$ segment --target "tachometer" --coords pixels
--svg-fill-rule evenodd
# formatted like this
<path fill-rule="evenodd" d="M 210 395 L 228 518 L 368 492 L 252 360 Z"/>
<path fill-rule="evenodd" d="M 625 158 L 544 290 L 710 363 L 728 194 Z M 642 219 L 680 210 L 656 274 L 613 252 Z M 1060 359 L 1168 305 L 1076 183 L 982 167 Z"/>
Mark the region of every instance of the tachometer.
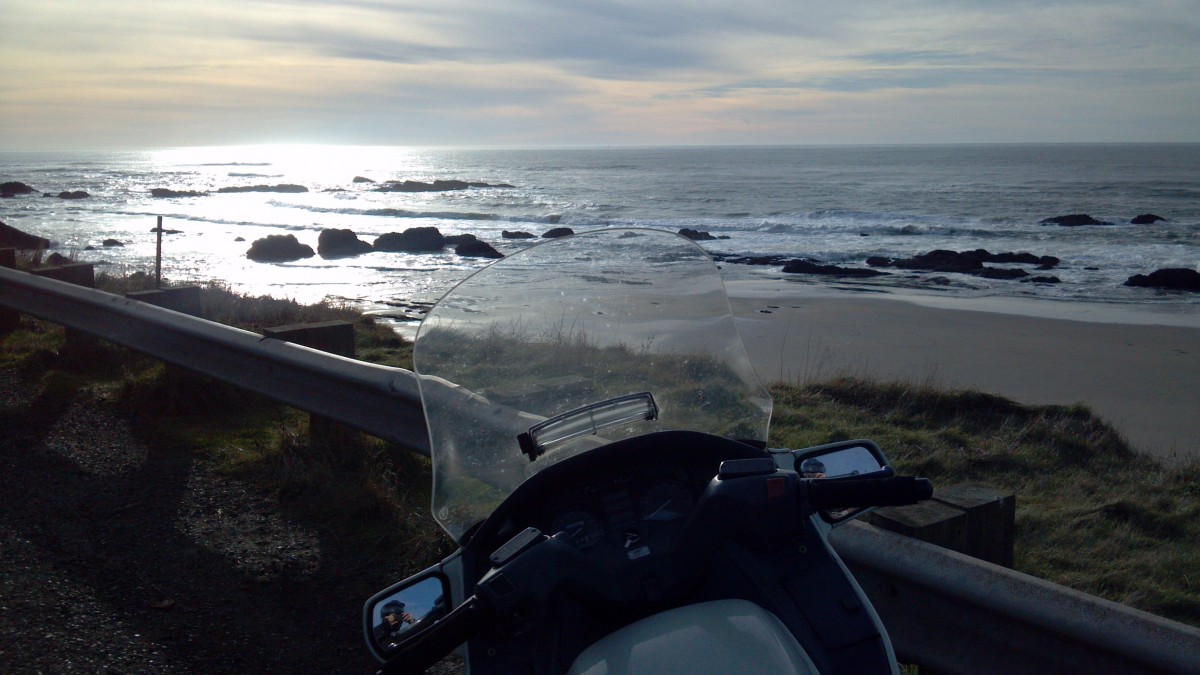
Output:
<path fill-rule="evenodd" d="M 582 550 L 590 547 L 603 537 L 604 531 L 599 521 L 591 514 L 582 510 L 571 510 L 558 513 L 551 522 L 551 528 L 554 533 L 565 531 L 569 535 L 576 547 Z"/>

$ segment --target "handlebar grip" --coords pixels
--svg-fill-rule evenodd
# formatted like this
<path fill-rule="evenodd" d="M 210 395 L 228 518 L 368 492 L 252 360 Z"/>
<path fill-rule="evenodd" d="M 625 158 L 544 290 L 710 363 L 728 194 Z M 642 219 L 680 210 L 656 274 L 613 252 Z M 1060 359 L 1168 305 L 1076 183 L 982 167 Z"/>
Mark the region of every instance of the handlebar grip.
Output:
<path fill-rule="evenodd" d="M 394 655 L 381 666 L 376 675 L 422 675 L 427 669 L 473 636 L 484 624 L 487 614 L 482 601 L 472 595 L 461 605 L 414 637 L 401 643 Z"/>
<path fill-rule="evenodd" d="M 856 479 L 810 479 L 810 500 L 813 506 L 819 509 L 831 509 L 880 506 L 907 505 L 931 498 L 933 491 L 932 483 L 928 479 L 902 476 Z"/>

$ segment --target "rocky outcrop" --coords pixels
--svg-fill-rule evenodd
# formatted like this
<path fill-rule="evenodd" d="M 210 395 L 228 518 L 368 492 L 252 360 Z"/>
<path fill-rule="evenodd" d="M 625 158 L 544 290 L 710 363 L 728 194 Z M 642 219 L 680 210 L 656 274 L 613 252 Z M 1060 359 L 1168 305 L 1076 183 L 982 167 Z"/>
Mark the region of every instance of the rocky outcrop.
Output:
<path fill-rule="evenodd" d="M 824 264 L 802 259 L 797 259 L 786 262 L 781 271 L 785 273 L 819 275 L 846 278 L 864 278 L 887 275 L 888 273 L 872 269 L 858 268 L 847 268 L 834 265 Z"/>
<path fill-rule="evenodd" d="M 1095 220 L 1092 216 L 1085 214 L 1070 214 L 1066 215 L 1048 218 L 1039 221 L 1039 224 L 1054 224 L 1071 227 L 1078 226 L 1105 225 L 1113 225 L 1113 223 Z"/>
<path fill-rule="evenodd" d="M 319 234 L 317 252 L 324 259 L 356 256 L 374 250 L 370 243 L 360 240 L 356 234 L 351 229 L 325 229 Z"/>
<path fill-rule="evenodd" d="M 870 267 L 892 267 L 902 269 L 948 273 L 960 273 L 992 279 L 1016 279 L 1028 276 L 1027 272 L 1021 269 L 986 267 L 983 263 L 1018 264 L 1038 265 L 1038 269 L 1047 270 L 1057 266 L 1060 260 L 1052 256 L 1037 256 L 1027 253 L 1005 253 L 993 254 L 982 248 L 971 251 L 958 252 L 947 250 L 935 250 L 909 258 L 895 259 L 878 256 L 869 257 L 866 262 Z"/>
<path fill-rule="evenodd" d="M 465 257 L 474 257 L 498 259 L 505 257 L 489 244 L 478 239 L 473 235 L 467 235 L 461 235 L 456 238 L 455 253 L 460 256 Z"/>
<path fill-rule="evenodd" d="M 505 230 L 501 232 L 504 239 L 528 239 L 537 238 L 534 234 L 522 231 L 509 231 Z"/>
<path fill-rule="evenodd" d="M 243 193 L 256 192 L 279 193 L 306 193 L 309 191 L 307 187 L 301 185 L 291 184 L 279 184 L 277 185 L 263 185 L 223 187 L 217 190 L 218 193 Z"/>
<path fill-rule="evenodd" d="M 1165 222 L 1168 220 L 1158 215 L 1146 213 L 1148 214 L 1141 214 L 1131 219 L 1130 223 L 1136 225 L 1153 224 L 1160 221 Z"/>
<path fill-rule="evenodd" d="M 44 238 L 29 234 L 0 222 L 0 248 L 29 249 L 47 249 L 50 245 L 50 241 Z"/>
<path fill-rule="evenodd" d="M 66 200 L 77 200 L 90 198 L 91 195 L 85 191 L 63 191 L 56 195 L 53 195 L 49 193 L 45 193 L 44 196 L 49 197 L 55 197 Z"/>
<path fill-rule="evenodd" d="M 151 193 L 152 197 L 159 198 L 171 198 L 190 197 L 207 196 L 208 192 L 204 192 L 181 190 L 176 190 L 164 188 L 152 188 Z"/>
<path fill-rule="evenodd" d="M 36 191 L 30 186 L 18 181 L 12 181 L 8 182 L 0 183 L 0 197 L 9 198 L 19 195 L 32 194 Z"/>
<path fill-rule="evenodd" d="M 436 227 L 417 227 L 408 229 L 400 233 L 386 233 L 375 240 L 373 247 L 377 251 L 400 252 L 440 252 L 446 244 L 446 239 Z"/>
<path fill-rule="evenodd" d="M 717 237 L 706 231 L 700 231 L 689 228 L 683 228 L 678 231 L 678 234 L 694 241 L 704 241 L 725 240 L 729 239 L 729 236 L 723 236 Z"/>
<path fill-rule="evenodd" d="M 1149 287 L 1175 290 L 1200 291 L 1200 273 L 1193 269 L 1183 268 L 1167 268 L 1157 270 L 1147 275 L 1134 275 L 1127 280 L 1124 285 L 1134 287 Z"/>
<path fill-rule="evenodd" d="M 381 192 L 438 192 L 464 190 L 471 188 L 512 188 L 513 186 L 505 183 L 497 184 L 490 184 L 482 182 L 470 182 L 458 180 L 436 180 L 430 183 L 408 180 L 403 181 L 395 181 L 382 184 L 374 189 Z"/>
<path fill-rule="evenodd" d="M 101 246 L 108 247 L 122 247 L 125 245 L 121 241 L 114 239 L 104 239 Z"/>
<path fill-rule="evenodd" d="M 557 238 L 574 235 L 574 232 L 571 228 L 563 227 L 554 228 L 542 234 L 542 238 Z"/>
<path fill-rule="evenodd" d="M 286 262 L 313 257 L 315 253 L 311 247 L 300 243 L 293 234 L 286 235 L 270 235 L 265 238 L 255 240 L 245 256 L 259 262 Z"/>
<path fill-rule="evenodd" d="M 366 177 L 360 176 L 355 176 L 352 181 L 354 183 L 373 183 L 377 182 L 372 179 Z"/>

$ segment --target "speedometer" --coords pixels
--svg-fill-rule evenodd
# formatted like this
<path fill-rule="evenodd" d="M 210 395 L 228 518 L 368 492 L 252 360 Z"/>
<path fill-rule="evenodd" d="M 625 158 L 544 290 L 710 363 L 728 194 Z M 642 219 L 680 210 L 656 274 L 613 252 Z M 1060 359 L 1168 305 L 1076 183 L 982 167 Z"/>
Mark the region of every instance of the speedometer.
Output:
<path fill-rule="evenodd" d="M 571 510 L 561 512 L 554 517 L 551 523 L 551 528 L 554 533 L 565 531 L 570 537 L 575 546 L 582 550 L 590 547 L 602 538 L 604 533 L 603 528 L 598 520 L 588 512 L 581 510 Z"/>
<path fill-rule="evenodd" d="M 693 500 L 691 492 L 685 485 L 675 481 L 668 481 L 655 484 L 644 493 L 639 501 L 640 511 L 643 521 L 656 521 L 667 522 L 686 516 L 690 511 L 693 505 Z"/>

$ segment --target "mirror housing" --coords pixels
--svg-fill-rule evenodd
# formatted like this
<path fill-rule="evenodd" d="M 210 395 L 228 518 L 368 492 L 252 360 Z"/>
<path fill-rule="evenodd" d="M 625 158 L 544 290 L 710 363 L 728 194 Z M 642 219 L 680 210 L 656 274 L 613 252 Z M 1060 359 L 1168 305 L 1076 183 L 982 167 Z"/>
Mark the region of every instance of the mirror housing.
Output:
<path fill-rule="evenodd" d="M 893 476 L 894 472 L 879 446 L 872 441 L 864 439 L 855 439 L 792 451 L 795 471 L 803 478 L 830 480 Z M 844 522 L 869 510 L 862 508 L 833 511 L 820 510 L 821 517 L 833 525 Z"/>
<path fill-rule="evenodd" d="M 452 610 L 449 579 L 435 567 L 396 584 L 372 596 L 364 605 L 364 636 L 371 654 L 381 662 L 386 661 L 396 650 L 399 644 L 428 628 Z"/>

